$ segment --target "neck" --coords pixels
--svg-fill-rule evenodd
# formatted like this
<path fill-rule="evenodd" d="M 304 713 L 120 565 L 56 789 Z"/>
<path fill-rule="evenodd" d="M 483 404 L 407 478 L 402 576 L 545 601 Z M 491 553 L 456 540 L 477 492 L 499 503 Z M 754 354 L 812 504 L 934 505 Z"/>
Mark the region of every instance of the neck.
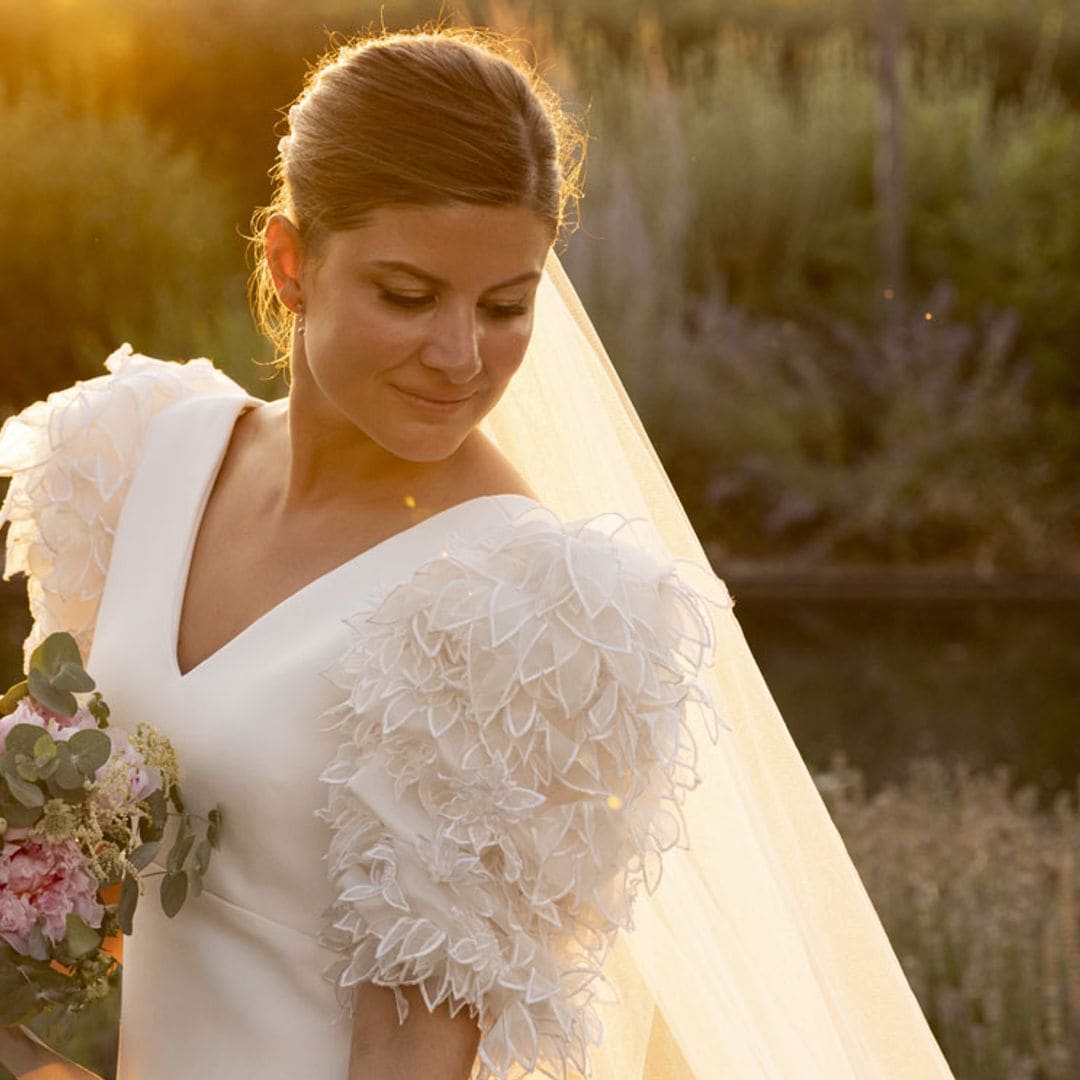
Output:
<path fill-rule="evenodd" d="M 410 498 L 422 503 L 428 501 L 427 494 L 437 487 L 471 440 L 447 460 L 435 462 L 413 462 L 394 455 L 360 431 L 326 399 L 303 366 L 297 364 L 285 407 L 271 406 L 262 416 L 267 444 L 275 447 L 276 473 L 284 478 L 275 501 L 282 514 L 329 505 L 344 499 L 353 504 L 410 506 Z"/>

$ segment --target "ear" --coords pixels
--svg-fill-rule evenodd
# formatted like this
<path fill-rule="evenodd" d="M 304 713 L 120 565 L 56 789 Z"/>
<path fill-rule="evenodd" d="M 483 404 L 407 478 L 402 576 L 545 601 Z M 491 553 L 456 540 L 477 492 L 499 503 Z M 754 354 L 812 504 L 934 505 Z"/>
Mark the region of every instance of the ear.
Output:
<path fill-rule="evenodd" d="M 303 257 L 301 237 L 296 225 L 283 213 L 275 213 L 268 219 L 263 240 L 264 250 L 278 296 L 284 305 L 292 311 L 297 311 L 302 301 L 300 274 Z"/>

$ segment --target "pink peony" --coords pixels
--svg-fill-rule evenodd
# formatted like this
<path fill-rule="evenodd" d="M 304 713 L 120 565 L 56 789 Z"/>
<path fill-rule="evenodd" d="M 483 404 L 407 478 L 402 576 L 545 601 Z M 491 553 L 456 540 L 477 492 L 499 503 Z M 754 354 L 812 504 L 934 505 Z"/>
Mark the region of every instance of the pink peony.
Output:
<path fill-rule="evenodd" d="M 29 936 L 37 916 L 28 898 L 24 895 L 13 892 L 4 887 L 0 887 L 0 936 L 19 953 L 26 955 L 29 951 Z"/>
<path fill-rule="evenodd" d="M 19 953 L 28 954 L 30 931 L 39 917 L 44 919 L 44 934 L 55 943 L 66 935 L 66 916 L 73 913 L 95 928 L 100 926 L 104 912 L 97 898 L 98 882 L 85 856 L 73 841 L 51 844 L 35 841 L 23 844 L 9 842 L 0 853 L 0 936 Z"/>
<path fill-rule="evenodd" d="M 108 762 L 97 771 L 96 779 L 100 781 L 106 769 L 118 762 L 123 762 L 127 767 L 129 775 L 129 797 L 134 802 L 144 800 L 161 786 L 161 771 L 153 766 L 147 765 L 141 753 L 132 745 L 130 737 L 124 729 L 116 727 L 108 727 L 105 732 L 112 742 L 112 751 Z"/>

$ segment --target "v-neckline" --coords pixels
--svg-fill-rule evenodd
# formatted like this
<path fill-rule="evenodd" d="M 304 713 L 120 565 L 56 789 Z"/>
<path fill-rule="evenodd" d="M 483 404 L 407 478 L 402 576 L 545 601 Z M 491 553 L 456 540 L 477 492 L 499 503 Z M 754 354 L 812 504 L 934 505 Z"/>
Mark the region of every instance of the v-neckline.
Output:
<path fill-rule="evenodd" d="M 259 408 L 268 403 L 249 397 L 239 397 L 234 401 L 235 410 L 227 414 L 220 442 L 203 477 L 193 513 L 189 522 L 186 540 L 176 577 L 178 594 L 174 596 L 172 625 L 169 638 L 171 667 L 175 678 L 185 681 L 197 676 L 226 653 L 232 651 L 270 620 L 334 578 L 341 575 L 395 541 L 467 506 L 495 500 L 512 500 L 527 506 L 538 505 L 532 498 L 515 493 L 476 496 L 438 511 L 366 548 L 300 586 L 257 616 L 219 646 L 185 671 L 181 670 L 179 655 L 179 638 L 195 549 L 211 495 L 220 474 L 240 416 L 249 408 Z"/>

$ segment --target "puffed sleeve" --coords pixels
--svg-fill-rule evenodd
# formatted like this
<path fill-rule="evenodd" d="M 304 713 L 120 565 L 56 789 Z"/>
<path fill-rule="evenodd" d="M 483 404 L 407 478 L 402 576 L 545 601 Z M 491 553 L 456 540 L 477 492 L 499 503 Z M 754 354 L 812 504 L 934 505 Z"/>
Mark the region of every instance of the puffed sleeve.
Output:
<path fill-rule="evenodd" d="M 417 985 L 428 1007 L 468 1008 L 482 1032 L 475 1076 L 480 1080 L 535 1074 L 563 1077 L 571 1067 L 587 1076 L 588 1049 L 603 1033 L 594 1005 L 605 955 L 618 928 L 630 928 L 632 903 L 639 886 L 656 887 L 663 853 L 683 840 L 681 797 L 695 783 L 695 729 L 715 737 L 718 718 L 697 677 L 711 655 L 711 625 L 701 596 L 684 581 L 676 566 L 623 537 L 630 523 L 611 517 L 567 525 L 540 508 L 428 563 L 381 601 L 370 616 L 353 618 L 351 648 L 328 674 L 348 695 L 328 716 L 340 739 L 337 755 L 324 773 L 331 838 L 327 859 L 336 900 L 327 915 L 323 942 L 341 955 L 329 972 L 346 1002 L 355 984 Z"/>
<path fill-rule="evenodd" d="M 72 385 L 8 418 L 0 429 L 0 476 L 12 477 L 0 513 L 0 526 L 8 522 L 4 579 L 24 573 L 34 627 L 25 645 L 27 655 L 51 632 L 62 630 L 72 633 L 87 656 L 111 552 L 113 535 L 150 420 L 167 404 L 195 395 L 245 392 L 204 358 L 178 364 L 145 357 L 125 345 L 105 360 L 106 374 Z"/>

